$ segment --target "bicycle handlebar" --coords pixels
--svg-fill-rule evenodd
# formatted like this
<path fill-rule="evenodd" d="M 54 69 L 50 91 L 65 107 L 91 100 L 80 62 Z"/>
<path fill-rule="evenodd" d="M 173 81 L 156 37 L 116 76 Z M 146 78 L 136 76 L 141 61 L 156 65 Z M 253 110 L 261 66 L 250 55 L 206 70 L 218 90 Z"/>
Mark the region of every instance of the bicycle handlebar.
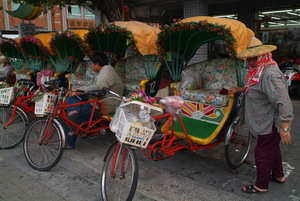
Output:
<path fill-rule="evenodd" d="M 104 87 L 103 89 L 104 91 L 109 93 L 117 97 L 122 98 L 120 95 L 107 88 Z"/>
<path fill-rule="evenodd" d="M 18 83 L 22 85 L 24 85 L 28 84 L 35 85 L 35 82 L 32 81 L 27 79 L 21 79 L 16 81 L 18 82 Z"/>
<path fill-rule="evenodd" d="M 61 79 L 57 79 L 55 80 L 45 81 L 44 84 L 46 85 L 57 86 L 61 86 L 62 84 L 62 83 Z"/>
<path fill-rule="evenodd" d="M 6 77 L 5 76 L 1 76 L 0 79 L 0 81 L 6 81 Z"/>

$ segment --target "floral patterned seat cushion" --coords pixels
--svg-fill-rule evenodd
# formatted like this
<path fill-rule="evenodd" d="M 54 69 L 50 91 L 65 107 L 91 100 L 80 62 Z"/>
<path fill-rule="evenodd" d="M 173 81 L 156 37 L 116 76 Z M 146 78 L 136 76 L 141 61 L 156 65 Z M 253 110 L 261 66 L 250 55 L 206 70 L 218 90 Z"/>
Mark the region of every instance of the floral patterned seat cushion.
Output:
<path fill-rule="evenodd" d="M 18 80 L 22 79 L 26 79 L 30 80 L 31 79 L 29 74 L 26 72 L 15 71 L 14 73 L 15 73 L 17 81 Z"/>
<path fill-rule="evenodd" d="M 193 64 L 187 67 L 186 71 L 190 71 L 195 74 L 200 74 L 202 79 L 203 84 L 201 89 L 195 89 L 191 90 L 182 88 L 181 82 L 175 83 L 173 85 L 176 90 L 178 94 L 186 100 L 189 100 L 202 103 L 207 104 L 226 107 L 228 105 L 229 97 L 226 95 L 218 94 L 222 88 L 230 89 L 229 88 L 237 86 L 237 72 L 236 70 L 237 66 L 241 67 L 242 63 L 235 59 L 227 58 L 225 59 L 217 59 L 209 60 Z"/>
<path fill-rule="evenodd" d="M 123 81 L 125 86 L 125 93 L 136 92 L 140 89 L 140 81 L 148 79 L 144 69 L 143 67 L 143 63 L 144 61 L 142 56 L 129 56 L 131 57 L 124 58 L 118 61 L 115 68 L 117 72 Z"/>
<path fill-rule="evenodd" d="M 201 103 L 206 104 L 208 104 L 218 106 L 226 107 L 228 106 L 229 98 L 227 95 L 223 95 L 218 92 L 221 90 L 209 90 L 201 89 L 197 89 L 195 90 L 190 90 L 180 91 L 180 94 L 179 94 L 183 99 Z"/>
<path fill-rule="evenodd" d="M 83 62 L 78 68 L 77 72 L 67 75 L 67 77 L 69 80 L 71 85 L 76 87 L 77 86 L 89 85 L 91 84 L 93 79 L 92 79 L 96 73 L 94 72 L 92 72 L 91 62 Z"/>
<path fill-rule="evenodd" d="M 125 94 L 129 94 L 131 92 L 138 92 L 138 91 L 140 88 L 140 82 L 135 80 L 125 80 L 124 84 L 125 86 Z"/>

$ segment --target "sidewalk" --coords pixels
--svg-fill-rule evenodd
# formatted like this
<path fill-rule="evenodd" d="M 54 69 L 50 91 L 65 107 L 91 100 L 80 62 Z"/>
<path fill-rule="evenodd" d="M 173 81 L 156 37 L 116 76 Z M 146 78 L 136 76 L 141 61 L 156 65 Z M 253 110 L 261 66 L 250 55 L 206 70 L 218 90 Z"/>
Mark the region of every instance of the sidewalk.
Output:
<path fill-rule="evenodd" d="M 262 200 L 267 201 L 300 201 L 300 156 L 296 153 L 300 153 L 300 120 L 299 116 L 300 112 L 300 100 L 293 100 L 296 117 L 293 126 L 292 134 L 294 142 L 287 146 L 282 146 L 282 150 L 286 174 L 289 176 L 284 186 L 270 181 L 269 192 L 264 194 L 246 194 L 241 191 L 242 186 L 253 184 L 255 177 L 256 171 L 252 164 L 244 164 L 235 171 L 230 170 L 226 163 L 224 155 L 224 144 L 207 149 L 203 149 L 195 152 L 187 151 L 183 151 L 171 157 L 161 161 L 153 161 L 146 158 L 140 150 L 136 151 L 138 162 L 139 176 L 138 187 L 133 201 L 233 201 L 258 201 Z M 114 135 L 102 135 L 90 138 L 78 138 L 75 149 L 65 151 L 61 160 L 53 169 L 46 171 L 38 171 L 31 168 L 26 161 L 24 155 L 22 145 L 6 150 L 0 150 L 0 201 L 101 201 L 101 173 L 103 165 L 103 159 L 108 149 L 115 139 Z M 249 160 L 253 160 L 252 152 Z"/>
<path fill-rule="evenodd" d="M 28 201 L 32 200 L 37 201 L 43 201 L 47 200 L 58 201 L 63 201 L 65 200 L 41 184 L 25 173 L 16 168 L 12 164 L 0 157 L 0 201 L 22 201 L 20 200 Z"/>

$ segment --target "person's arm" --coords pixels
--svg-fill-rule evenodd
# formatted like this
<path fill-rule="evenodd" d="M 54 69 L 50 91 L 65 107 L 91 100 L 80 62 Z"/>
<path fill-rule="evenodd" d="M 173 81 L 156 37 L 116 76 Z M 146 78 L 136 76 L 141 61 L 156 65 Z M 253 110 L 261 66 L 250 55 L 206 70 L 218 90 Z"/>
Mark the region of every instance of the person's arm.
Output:
<path fill-rule="evenodd" d="M 290 134 L 291 120 L 292 122 L 294 116 L 293 113 L 293 106 L 290 98 L 288 93 L 288 89 L 285 82 L 284 78 L 279 71 L 279 70 L 270 69 L 266 69 L 265 75 L 263 78 L 262 85 L 262 89 L 267 95 L 269 100 L 274 107 L 277 108 L 279 115 L 278 122 L 279 120 L 279 131 L 281 138 L 283 144 L 288 144 L 290 143 L 292 139 Z"/>
<path fill-rule="evenodd" d="M 290 125 L 291 127 L 290 123 L 280 123 L 279 127 L 279 131 L 282 143 L 284 144 L 288 144 L 291 143 L 292 140 L 290 132 Z"/>
<path fill-rule="evenodd" d="M 236 94 L 241 93 L 245 91 L 245 87 L 232 87 L 234 88 L 230 88 L 228 91 L 229 94 Z"/>
<path fill-rule="evenodd" d="M 97 90 L 102 90 L 104 87 L 109 88 L 110 86 L 111 78 L 110 74 L 111 75 L 110 71 L 112 67 L 106 66 L 104 66 L 99 73 L 95 79 L 95 80 L 91 85 L 85 86 L 80 87 L 79 89 L 84 91 L 84 93 L 86 93 L 90 91 Z"/>

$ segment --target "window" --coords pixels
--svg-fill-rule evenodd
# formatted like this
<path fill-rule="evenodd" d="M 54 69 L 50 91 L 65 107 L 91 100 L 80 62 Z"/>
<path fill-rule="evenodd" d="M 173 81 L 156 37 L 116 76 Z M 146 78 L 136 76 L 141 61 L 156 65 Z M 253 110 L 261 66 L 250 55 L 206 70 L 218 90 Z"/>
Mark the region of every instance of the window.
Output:
<path fill-rule="evenodd" d="M 68 15 L 67 15 L 69 19 L 82 19 L 82 14 L 81 9 L 82 11 L 81 7 L 75 6 L 68 6 L 67 9 Z"/>
<path fill-rule="evenodd" d="M 95 15 L 91 12 L 87 10 L 85 10 L 85 19 L 92 20 L 94 20 L 95 19 Z"/>

